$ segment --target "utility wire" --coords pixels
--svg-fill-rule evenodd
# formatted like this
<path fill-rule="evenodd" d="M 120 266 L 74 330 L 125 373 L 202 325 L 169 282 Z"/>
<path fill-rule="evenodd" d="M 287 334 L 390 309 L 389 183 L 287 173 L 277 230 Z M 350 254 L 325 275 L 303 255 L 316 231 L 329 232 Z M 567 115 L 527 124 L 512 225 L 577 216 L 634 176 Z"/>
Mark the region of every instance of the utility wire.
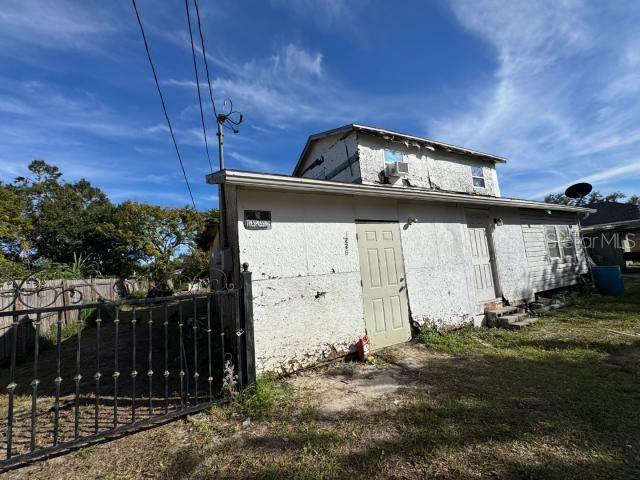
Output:
<path fill-rule="evenodd" d="M 201 43 L 201 47 L 204 59 L 205 68 L 208 86 L 209 95 L 212 106 L 217 122 L 218 116 L 215 105 L 209 71 L 207 58 L 206 54 L 205 45 L 201 23 L 200 14 L 199 12 L 198 1 L 194 0 L 197 18 L 198 27 Z"/>
<path fill-rule="evenodd" d="M 197 89 L 200 112 L 203 133 L 206 152 L 211 172 L 213 174 L 213 168 L 210 154 L 208 144 L 205 124 L 203 108 L 200 89 L 199 75 L 197 66 L 195 50 L 193 37 L 191 23 L 189 0 L 185 0 L 185 4 L 188 24 L 194 69 Z"/>
<path fill-rule="evenodd" d="M 156 86 L 160 99 L 165 118 L 167 123 L 184 178 L 187 186 L 192 204 L 195 210 L 197 210 L 192 191 L 178 147 L 162 93 L 154 64 L 151 56 L 149 47 L 142 23 L 136 3 L 136 0 L 132 0 L 133 5 L 142 36 L 149 63 L 151 67 Z"/>

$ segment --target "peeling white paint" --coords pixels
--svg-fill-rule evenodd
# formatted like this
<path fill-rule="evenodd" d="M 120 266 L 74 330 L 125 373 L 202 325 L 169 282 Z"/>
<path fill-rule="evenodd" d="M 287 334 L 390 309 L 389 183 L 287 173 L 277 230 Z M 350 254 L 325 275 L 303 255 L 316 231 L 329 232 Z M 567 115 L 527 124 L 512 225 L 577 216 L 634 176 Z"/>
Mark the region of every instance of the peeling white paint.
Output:
<path fill-rule="evenodd" d="M 355 341 L 365 333 L 361 280 L 356 232 L 357 220 L 397 222 L 400 228 L 410 315 L 434 328 L 448 328 L 477 322 L 482 309 L 476 297 L 467 223 L 468 210 L 457 204 L 434 204 L 398 201 L 394 199 L 265 190 L 237 187 L 238 233 L 240 262 L 249 264 L 253 277 L 256 359 L 259 370 L 290 371 L 354 349 Z M 532 264 L 522 223 L 540 219 L 524 220 L 518 208 L 486 207 L 477 209 L 487 217 L 488 229 L 493 246 L 497 299 L 502 294 L 511 304 L 530 299 L 542 286 L 532 277 L 540 274 Z M 463 156 L 393 143 L 392 148 L 403 151 L 409 164 L 411 186 L 499 196 L 500 192 L 494 163 Z M 378 137 L 352 133 L 343 138 L 332 135 L 313 144 L 302 171 L 319 158 L 323 161 L 305 172 L 305 176 L 324 179 L 347 161 L 346 146 L 350 155 L 358 152 L 350 168 L 342 169 L 332 180 L 347 182 L 379 183 L 384 164 L 384 148 L 389 144 Z M 271 230 L 245 230 L 242 223 L 245 210 L 270 210 L 272 222 Z M 473 188 L 470 166 L 483 166 L 486 189 Z M 563 215 L 561 221 L 576 225 L 575 215 Z M 581 270 L 583 257 L 580 249 L 576 263 Z M 409 224 L 409 217 L 419 220 Z"/>
<path fill-rule="evenodd" d="M 290 370 L 313 363 L 332 355 L 346 353 L 364 333 L 364 322 L 353 207 L 349 197 L 340 197 L 238 190 L 238 214 L 241 219 L 245 209 L 271 210 L 272 214 L 272 230 L 245 230 L 239 221 L 240 261 L 249 263 L 254 278 L 254 322 L 257 366 L 261 370 Z M 345 238 L 353 248 L 345 249 Z"/>
<path fill-rule="evenodd" d="M 406 180 L 410 186 L 492 196 L 501 196 L 496 169 L 494 163 L 459 154 L 434 150 L 424 147 L 420 148 L 400 142 L 390 142 L 377 136 L 352 132 L 345 137 L 335 134 L 315 141 L 311 147 L 301 168 L 304 176 L 309 178 L 326 179 L 351 183 L 360 181 L 366 184 L 377 184 L 387 181 L 405 187 L 405 180 L 400 178 L 385 179 L 383 173 L 385 165 L 384 154 L 385 148 L 402 152 L 405 160 L 409 165 L 409 175 Z M 471 166 L 482 167 L 485 180 L 485 188 L 474 187 L 471 174 Z M 345 165 L 347 150 L 351 156 L 357 153 L 356 161 L 336 174 L 336 169 Z M 317 160 L 321 160 L 320 164 L 313 166 Z"/>
<path fill-rule="evenodd" d="M 533 291 L 530 286 L 529 277 L 529 269 L 521 225 L 521 221 L 518 209 L 496 208 L 489 211 L 490 219 L 502 219 L 503 225 L 492 228 L 492 234 L 495 251 L 495 260 L 499 283 L 499 287 L 502 294 L 512 305 L 524 300 L 529 300 L 533 298 Z"/>

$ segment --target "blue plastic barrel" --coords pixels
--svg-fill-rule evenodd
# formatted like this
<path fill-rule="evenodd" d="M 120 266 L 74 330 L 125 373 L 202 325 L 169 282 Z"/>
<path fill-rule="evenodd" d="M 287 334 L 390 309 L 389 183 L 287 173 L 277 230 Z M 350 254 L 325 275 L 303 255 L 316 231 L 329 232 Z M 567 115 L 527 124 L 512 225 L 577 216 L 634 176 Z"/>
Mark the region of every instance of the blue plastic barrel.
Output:
<path fill-rule="evenodd" d="M 624 283 L 621 271 L 620 266 L 616 265 L 617 266 L 594 266 L 592 270 L 596 287 L 602 295 L 607 295 L 620 296 L 624 294 Z"/>

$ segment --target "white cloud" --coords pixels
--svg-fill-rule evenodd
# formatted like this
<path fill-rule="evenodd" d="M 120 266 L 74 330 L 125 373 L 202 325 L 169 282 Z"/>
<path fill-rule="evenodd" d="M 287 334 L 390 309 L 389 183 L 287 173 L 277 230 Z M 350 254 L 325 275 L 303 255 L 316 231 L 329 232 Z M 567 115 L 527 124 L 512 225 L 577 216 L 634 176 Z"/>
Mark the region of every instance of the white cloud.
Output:
<path fill-rule="evenodd" d="M 0 45 L 21 49 L 24 45 L 34 45 L 40 48 L 53 49 L 63 49 L 72 48 L 85 50 L 95 48 L 98 41 L 105 36 L 119 31 L 119 23 L 114 12 L 95 2 L 74 2 L 63 0 L 53 2 L 45 0 L 5 0 L 0 11 Z"/>
<path fill-rule="evenodd" d="M 253 170 L 269 172 L 273 172 L 278 169 L 277 166 L 270 162 L 259 160 L 253 158 L 238 152 L 232 150 L 228 156 L 232 158 L 237 163 L 241 166 L 248 169 Z"/>
<path fill-rule="evenodd" d="M 638 174 L 637 169 L 617 168 L 617 162 L 628 161 L 628 148 L 640 146 L 640 121 L 638 36 L 632 22 L 616 21 L 630 14 L 615 9 L 605 12 L 597 10 L 596 5 L 578 0 L 531 2 L 525 0 L 476 2 L 471 0 L 458 0 L 452 4 L 454 13 L 461 25 L 487 42 L 496 55 L 497 64 L 492 84 L 477 85 L 473 96 L 467 98 L 463 109 L 446 112 L 436 119 L 425 122 L 432 137 L 500 154 L 511 161 L 502 171 L 516 175 L 517 184 L 508 184 L 506 189 L 521 195 L 539 197 L 556 190 L 553 186 L 543 191 L 540 186 L 521 181 L 530 173 L 530 178 L 545 176 L 543 184 L 551 185 L 583 177 L 598 182 Z M 610 33 L 611 25 L 616 25 L 616 32 Z"/>
<path fill-rule="evenodd" d="M 572 184 L 580 182 L 586 182 L 594 184 L 606 184 L 622 177 L 633 176 L 640 175 L 640 160 L 621 165 L 616 167 L 603 169 L 581 178 L 574 179 L 568 182 L 549 187 L 548 186 L 536 192 L 531 196 L 536 197 L 543 197 L 550 193 L 557 192 L 562 192 Z M 629 194 L 635 193 L 634 191 Z"/>
<path fill-rule="evenodd" d="M 321 52 L 313 52 L 293 44 L 287 44 L 271 55 L 258 59 L 254 58 L 244 62 L 207 53 L 208 59 L 223 68 L 224 73 L 220 73 L 213 79 L 213 89 L 219 106 L 224 98 L 233 98 L 234 107 L 243 112 L 245 116 L 259 122 L 266 127 L 281 129 L 307 122 L 322 120 L 327 122 L 340 123 L 353 120 L 358 114 L 366 109 L 367 102 L 359 101 L 360 96 L 341 87 L 323 68 L 323 56 Z M 164 85 L 194 89 L 196 85 L 193 80 L 174 79 L 164 81 Z M 203 83 L 200 88 L 207 87 Z"/>
<path fill-rule="evenodd" d="M 75 140 L 76 135 L 64 135 L 60 132 L 73 133 L 82 132 L 107 138 L 119 137 L 123 138 L 136 136 L 137 132 L 134 126 L 119 116 L 118 112 L 105 105 L 90 92 L 80 89 L 70 89 L 62 90 L 46 83 L 33 81 L 13 82 L 1 81 L 0 86 L 0 112 L 10 115 L 11 121 L 6 123 L 2 130 L 4 144 L 26 142 L 31 145 L 49 142 L 56 144 L 61 141 L 78 142 L 82 140 Z"/>
<path fill-rule="evenodd" d="M 145 127 L 143 131 L 148 134 L 154 134 L 159 132 L 168 133 L 169 133 L 169 129 L 167 125 L 164 123 L 159 123 L 161 124 L 157 124 L 147 127 Z"/>

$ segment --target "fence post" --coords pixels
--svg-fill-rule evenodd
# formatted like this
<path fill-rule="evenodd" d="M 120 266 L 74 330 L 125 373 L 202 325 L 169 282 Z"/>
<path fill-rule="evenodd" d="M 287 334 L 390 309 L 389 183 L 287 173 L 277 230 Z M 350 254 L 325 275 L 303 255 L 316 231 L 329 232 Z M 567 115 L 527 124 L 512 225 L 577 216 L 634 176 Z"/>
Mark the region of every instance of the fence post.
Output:
<path fill-rule="evenodd" d="M 67 288 L 68 286 L 65 279 L 61 279 L 61 284 L 60 288 L 62 289 L 62 305 L 63 307 L 67 306 L 68 302 L 67 301 L 67 294 L 68 296 Z M 64 310 L 65 325 L 68 325 L 70 323 L 69 314 L 70 316 L 70 311 L 68 310 Z M 57 304 L 57 298 L 56 301 L 55 306 L 59 306 Z"/>
<path fill-rule="evenodd" d="M 245 368 L 245 372 L 246 386 L 254 384 L 256 380 L 255 353 L 254 335 L 253 314 L 252 275 L 249 269 L 248 263 L 243 263 L 241 275 L 243 306 L 243 317 Z"/>

